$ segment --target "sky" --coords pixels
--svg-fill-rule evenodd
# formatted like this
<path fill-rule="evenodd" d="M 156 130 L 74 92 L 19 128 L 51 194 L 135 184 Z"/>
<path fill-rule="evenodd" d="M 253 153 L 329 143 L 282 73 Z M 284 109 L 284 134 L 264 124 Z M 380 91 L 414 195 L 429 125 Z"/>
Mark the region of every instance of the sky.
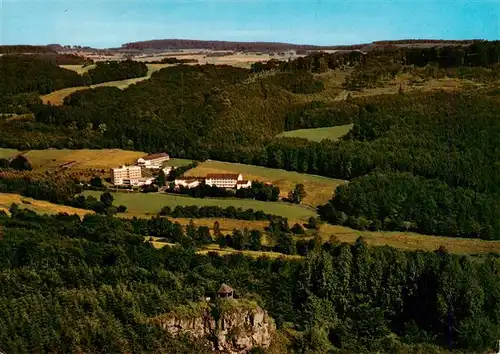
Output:
<path fill-rule="evenodd" d="M 429 39 L 500 39 L 500 0 L 486 1 L 466 0 L 375 1 L 295 0 L 213 1 L 193 0 L 176 1 L 126 0 L 115 1 L 91 0 L 50 1 L 38 0 L 25 1 L 17 0 L 0 0 L 0 44 L 41 44 L 84 45 L 99 48 L 118 47 L 127 42 L 167 38 L 238 41 L 270 41 L 302 44 L 333 45 L 366 43 L 377 40 L 424 38 Z"/>

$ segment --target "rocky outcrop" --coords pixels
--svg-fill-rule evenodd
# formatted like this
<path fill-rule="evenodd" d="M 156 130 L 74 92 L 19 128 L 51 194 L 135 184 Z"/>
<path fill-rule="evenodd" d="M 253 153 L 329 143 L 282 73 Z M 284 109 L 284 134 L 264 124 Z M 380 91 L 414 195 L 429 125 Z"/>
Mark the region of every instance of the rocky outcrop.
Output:
<path fill-rule="evenodd" d="M 201 303 L 194 303 L 153 319 L 154 323 L 173 335 L 188 334 L 196 338 L 205 339 L 214 352 L 235 354 L 246 353 L 255 347 L 269 347 L 275 328 L 274 320 L 265 311 L 256 304 L 251 301 L 227 299 L 215 304 Z"/>

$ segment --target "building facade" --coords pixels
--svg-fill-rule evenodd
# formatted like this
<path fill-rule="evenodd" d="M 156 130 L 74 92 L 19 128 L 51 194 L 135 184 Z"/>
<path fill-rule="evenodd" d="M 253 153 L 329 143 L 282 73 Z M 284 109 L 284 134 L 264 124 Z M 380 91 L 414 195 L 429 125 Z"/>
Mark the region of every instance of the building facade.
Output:
<path fill-rule="evenodd" d="M 180 187 L 189 188 L 189 189 L 197 187 L 201 184 L 201 181 L 198 179 L 177 179 L 174 181 L 175 189 L 179 189 Z"/>
<path fill-rule="evenodd" d="M 249 188 L 252 186 L 252 185 L 251 181 L 247 180 L 239 180 L 236 185 L 236 189 Z"/>
<path fill-rule="evenodd" d="M 205 184 L 209 186 L 215 186 L 221 188 L 237 188 L 237 182 L 243 180 L 242 174 L 208 174 L 205 179 Z"/>
<path fill-rule="evenodd" d="M 149 168 L 161 168 L 164 162 L 168 161 L 170 156 L 166 153 L 158 153 L 156 154 L 151 154 L 144 157 L 138 159 L 137 161 L 137 165 L 142 167 Z"/>
<path fill-rule="evenodd" d="M 123 166 L 119 168 L 114 168 L 110 170 L 111 176 L 111 182 L 116 185 L 130 184 L 130 181 L 138 179 L 142 177 L 141 168 L 140 166 Z"/>

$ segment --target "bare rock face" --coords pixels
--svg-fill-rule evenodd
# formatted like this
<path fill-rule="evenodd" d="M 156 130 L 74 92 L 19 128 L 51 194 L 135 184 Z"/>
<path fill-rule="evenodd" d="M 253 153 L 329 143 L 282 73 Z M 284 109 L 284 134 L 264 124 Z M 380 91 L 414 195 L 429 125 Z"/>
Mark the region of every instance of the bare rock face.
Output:
<path fill-rule="evenodd" d="M 214 352 L 233 354 L 246 353 L 255 347 L 269 347 L 275 328 L 274 320 L 264 310 L 254 303 L 244 300 L 229 300 L 221 300 L 219 304 L 198 303 L 190 305 L 193 311 L 183 312 L 174 311 L 152 319 L 154 323 L 173 335 L 188 334 L 196 338 L 205 339 Z"/>

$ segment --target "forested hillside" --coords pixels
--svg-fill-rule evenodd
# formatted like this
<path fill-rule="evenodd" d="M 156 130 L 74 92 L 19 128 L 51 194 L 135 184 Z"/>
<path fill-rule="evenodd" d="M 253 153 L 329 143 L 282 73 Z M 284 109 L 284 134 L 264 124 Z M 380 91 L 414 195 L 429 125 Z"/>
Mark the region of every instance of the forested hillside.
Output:
<path fill-rule="evenodd" d="M 312 251 L 306 259 L 294 261 L 262 259 L 255 260 L 241 256 L 196 255 L 191 248 L 168 247 L 158 250 L 143 241 L 143 235 L 135 232 L 129 221 L 93 215 L 86 216 L 81 222 L 77 216 L 39 216 L 28 211 L 17 210 L 10 217 L 0 212 L 0 280 L 0 349 L 8 353 L 38 353 L 81 352 L 133 353 L 150 352 L 202 353 L 207 352 L 200 344 L 182 337 L 174 338 L 147 320 L 217 291 L 222 282 L 232 284 L 240 297 L 256 299 L 276 321 L 282 340 L 275 342 L 275 349 L 282 353 L 327 352 L 337 350 L 341 353 L 364 352 L 440 352 L 440 348 L 461 349 L 465 352 L 481 352 L 493 346 L 500 334 L 500 303 L 497 296 L 500 291 L 500 264 L 498 258 L 490 256 L 479 259 L 453 256 L 441 250 L 435 253 L 397 251 L 390 248 L 368 248 L 361 239 L 354 245 L 327 244 Z"/>
<path fill-rule="evenodd" d="M 499 239 L 500 235 L 496 220 L 500 209 L 498 194 L 499 177 L 500 98 L 498 89 L 500 42 L 479 41 L 465 46 L 418 48 L 386 48 L 369 52 L 320 53 L 288 62 L 272 61 L 254 66 L 252 70 L 223 66 L 175 66 L 155 72 L 150 79 L 123 90 L 108 88 L 79 91 L 66 98 L 64 105 L 59 107 L 37 104 L 29 104 L 36 121 L 0 121 L 0 145 L 22 149 L 56 147 L 85 148 L 116 147 L 150 152 L 167 151 L 173 156 L 203 160 L 208 158 L 225 161 L 248 163 L 354 181 L 337 196 L 322 211 L 326 220 L 359 228 L 409 230 L 427 233 Z M 455 91 L 407 92 L 401 89 L 398 94 L 322 101 L 321 96 L 326 84 L 321 73 L 332 70 L 347 73 L 343 88 L 358 92 L 386 84 L 399 75 L 408 75 L 420 83 L 440 75 L 467 78 L 463 88 Z M 353 123 L 353 130 L 339 141 L 310 142 L 304 139 L 274 137 L 285 130 L 334 126 Z M 383 184 L 389 199 L 375 197 L 378 186 Z M 401 188 L 401 179 L 414 182 Z M 140 70 L 140 64 L 125 63 L 132 68 Z M 416 199 L 406 198 L 416 193 L 425 194 Z M 366 199 L 371 201 L 370 208 L 365 207 Z"/>
<path fill-rule="evenodd" d="M 0 76 L 2 79 L 0 82 L 0 96 L 2 97 L 24 93 L 35 92 L 40 94 L 44 94 L 61 88 L 80 85 L 82 81 L 80 76 L 72 71 L 60 68 L 47 60 L 28 55 L 6 55 L 0 57 Z"/>
<path fill-rule="evenodd" d="M 91 69 L 83 75 L 85 85 L 89 85 L 112 81 L 122 80 L 146 76 L 148 69 L 145 63 L 140 62 L 136 62 L 129 60 L 119 62 L 115 61 L 107 62 L 99 62 Z"/>

